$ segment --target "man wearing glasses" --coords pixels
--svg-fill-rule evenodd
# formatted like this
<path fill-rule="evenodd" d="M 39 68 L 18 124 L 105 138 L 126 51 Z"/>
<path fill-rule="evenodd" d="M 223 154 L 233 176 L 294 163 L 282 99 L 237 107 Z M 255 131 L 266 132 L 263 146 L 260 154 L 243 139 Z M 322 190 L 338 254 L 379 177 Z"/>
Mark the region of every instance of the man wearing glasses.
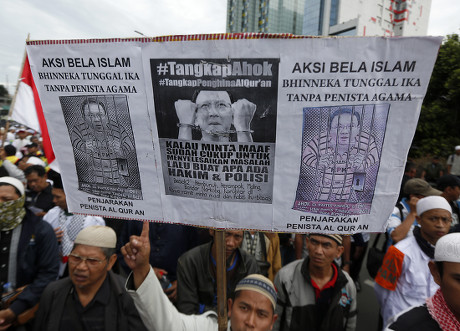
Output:
<path fill-rule="evenodd" d="M 354 176 L 360 173 L 365 173 L 366 169 L 377 162 L 379 158 L 377 147 L 375 140 L 371 135 L 361 129 L 360 118 L 360 114 L 349 107 L 342 107 L 330 115 L 330 119 L 327 131 L 322 132 L 308 143 L 303 151 L 302 160 L 305 165 L 316 169 L 319 189 L 317 200 L 324 201 L 349 201 L 353 186 L 358 188 L 364 185 L 364 176 L 360 182 L 354 182 Z"/>
<path fill-rule="evenodd" d="M 230 95 L 227 91 L 208 90 L 210 91 L 198 91 L 191 100 L 179 100 L 175 102 L 176 113 L 178 117 L 179 121 L 178 125 L 179 131 L 178 139 L 192 140 L 192 131 L 196 130 L 201 132 L 201 141 L 218 142 L 229 142 L 231 134 L 236 134 L 237 142 L 252 142 L 252 132 L 250 128 L 250 124 L 256 110 L 256 105 L 245 99 L 241 99 L 233 103 Z M 233 123 L 234 129 L 231 129 Z"/>
<path fill-rule="evenodd" d="M 116 241 L 116 234 L 112 228 L 104 226 L 91 226 L 85 228 L 77 235 L 73 249 L 68 257 L 69 277 L 50 284 L 45 290 L 41 298 L 35 324 L 35 330 L 146 330 L 140 318 L 131 298 L 124 289 L 122 277 L 114 274 L 111 270 L 117 258 L 115 253 Z"/>

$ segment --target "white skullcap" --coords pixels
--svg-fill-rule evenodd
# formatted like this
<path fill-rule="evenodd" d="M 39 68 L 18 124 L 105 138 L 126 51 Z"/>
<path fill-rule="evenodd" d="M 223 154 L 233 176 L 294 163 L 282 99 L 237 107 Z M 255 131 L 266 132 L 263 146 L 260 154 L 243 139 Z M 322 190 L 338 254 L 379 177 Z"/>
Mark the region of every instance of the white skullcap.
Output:
<path fill-rule="evenodd" d="M 453 262 L 460 263 L 460 233 L 450 233 L 440 238 L 437 242 L 435 248 L 435 261 L 440 262 Z"/>
<path fill-rule="evenodd" d="M 440 196 L 428 196 L 417 201 L 416 207 L 417 215 L 420 216 L 425 212 L 434 209 L 442 209 L 447 210 L 451 215 L 452 213 L 452 209 L 451 207 L 445 198 Z"/>
<path fill-rule="evenodd" d="M 41 167 L 46 167 L 46 165 L 44 161 L 37 157 L 29 157 L 27 161 L 27 164 L 38 165 L 43 166 Z"/>
<path fill-rule="evenodd" d="M 455 150 L 458 151 L 456 150 L 460 150 L 460 145 L 456 145 L 458 146 L 455 146 Z"/>
<path fill-rule="evenodd" d="M 115 248 L 116 246 L 117 239 L 115 231 L 111 228 L 107 226 L 89 226 L 80 231 L 77 236 L 74 242 L 76 244 L 81 244 L 91 246 L 106 248 Z"/>
<path fill-rule="evenodd" d="M 276 305 L 277 298 L 277 294 L 273 284 L 268 278 L 262 275 L 258 274 L 252 274 L 247 276 L 238 283 L 235 288 L 235 292 L 246 290 L 254 291 L 259 293 L 263 295 L 269 299 L 274 309 L 275 309 Z"/>
<path fill-rule="evenodd" d="M 21 196 L 24 195 L 25 189 L 23 183 L 19 180 L 15 178 L 7 176 L 3 177 L 0 177 L 0 183 L 6 183 L 11 185 L 15 187 L 21 194 Z"/>

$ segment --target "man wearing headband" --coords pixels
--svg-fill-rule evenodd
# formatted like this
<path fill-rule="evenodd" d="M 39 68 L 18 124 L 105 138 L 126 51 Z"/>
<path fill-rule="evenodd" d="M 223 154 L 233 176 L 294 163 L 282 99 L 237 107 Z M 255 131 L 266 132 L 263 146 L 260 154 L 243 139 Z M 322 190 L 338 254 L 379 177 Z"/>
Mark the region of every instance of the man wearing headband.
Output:
<path fill-rule="evenodd" d="M 291 263 L 282 268 L 275 277 L 275 286 L 278 291 L 278 299 L 276 312 L 279 316 L 273 329 L 282 331 L 297 330 L 331 330 L 338 331 L 345 330 L 349 331 L 355 330 L 357 309 L 356 292 L 354 282 L 348 274 L 340 269 L 334 260 L 342 255 L 344 249 L 342 236 L 331 234 L 310 234 L 306 240 L 309 257 Z"/>
<path fill-rule="evenodd" d="M 391 324 L 387 330 L 404 331 L 413 329 L 438 331 L 445 330 L 460 330 L 460 288 L 458 279 L 460 275 L 460 233 L 452 233 L 446 235 L 437 241 L 435 249 L 434 260 L 429 262 L 430 271 L 435 281 L 440 287 L 432 297 L 428 298 L 423 305 L 412 308 L 399 316 L 393 324 Z"/>
<path fill-rule="evenodd" d="M 217 316 L 213 310 L 200 315 L 186 315 L 178 312 L 174 305 L 170 302 L 164 293 L 158 280 L 149 264 L 149 257 L 150 245 L 148 237 L 149 223 L 145 222 L 141 236 L 132 236 L 129 242 L 122 249 L 126 263 L 133 271 L 127 281 L 127 286 L 142 319 L 149 330 L 166 330 L 183 331 L 187 330 L 200 331 L 216 331 L 218 327 Z M 236 285 L 234 298 L 228 300 L 228 313 L 229 319 L 228 330 L 235 331 L 253 330 L 258 331 L 267 331 L 272 329 L 277 316 L 274 311 L 276 302 L 276 292 L 270 280 L 262 275 L 250 274 Z"/>
<path fill-rule="evenodd" d="M 381 267 L 375 279 L 374 289 L 381 308 L 384 326 L 388 324 L 392 317 L 412 306 L 420 304 L 435 293 L 438 287 L 431 276 L 427 263 L 434 258 L 434 246 L 440 238 L 448 233 L 452 221 L 450 205 L 445 198 L 438 196 L 430 196 L 418 200 L 416 205 L 418 226 L 414 227 L 413 235 L 399 242 L 388 249 Z"/>
<path fill-rule="evenodd" d="M 13 177 L 0 177 L 0 284 L 4 293 L 23 286 L 28 285 L 25 289 L 12 303 L 9 308 L 0 310 L 0 329 L 5 329 L 12 323 L 22 318 L 24 313 L 37 304 L 44 289 L 49 283 L 56 279 L 58 271 L 58 244 L 53 230 L 50 225 L 43 221 L 29 210 L 24 207 L 25 196 L 23 183 Z"/>
<path fill-rule="evenodd" d="M 50 331 L 67 330 L 103 330 L 110 331 L 114 330 L 127 331 L 131 330 L 140 331 L 146 330 L 133 303 L 132 299 L 123 288 L 124 279 L 118 275 L 114 274 L 111 270 L 117 258 L 115 251 L 117 237 L 113 229 L 105 226 L 89 226 L 80 231 L 74 242 L 74 247 L 68 257 L 69 277 L 54 282 L 45 289 L 42 296 L 34 327 L 35 331 L 46 330 Z"/>

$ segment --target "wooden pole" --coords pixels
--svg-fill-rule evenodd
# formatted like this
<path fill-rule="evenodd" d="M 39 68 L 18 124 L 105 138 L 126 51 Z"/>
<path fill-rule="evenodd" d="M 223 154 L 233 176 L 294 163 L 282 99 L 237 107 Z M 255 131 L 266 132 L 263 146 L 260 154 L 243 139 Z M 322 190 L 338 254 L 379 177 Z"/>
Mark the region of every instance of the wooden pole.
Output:
<path fill-rule="evenodd" d="M 227 295 L 226 291 L 227 287 L 226 272 L 226 252 L 225 231 L 220 230 L 216 230 L 214 238 L 216 245 L 216 266 L 217 300 L 218 324 L 218 331 L 227 331 Z"/>

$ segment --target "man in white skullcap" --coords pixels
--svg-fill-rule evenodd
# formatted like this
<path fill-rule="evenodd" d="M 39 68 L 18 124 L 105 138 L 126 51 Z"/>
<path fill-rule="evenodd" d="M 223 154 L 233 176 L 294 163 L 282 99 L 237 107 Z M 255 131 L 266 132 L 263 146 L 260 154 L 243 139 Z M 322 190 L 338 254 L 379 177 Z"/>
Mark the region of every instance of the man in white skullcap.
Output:
<path fill-rule="evenodd" d="M 381 308 L 384 326 L 388 325 L 397 314 L 412 306 L 422 304 L 426 299 L 434 294 L 439 287 L 432 278 L 427 263 L 434 258 L 434 247 L 438 240 L 449 232 L 452 219 L 452 210 L 446 199 L 439 196 L 430 196 L 418 200 L 416 205 L 418 226 L 414 227 L 413 235 L 404 239 L 388 249 L 381 267 L 375 279 L 374 289 Z"/>
<path fill-rule="evenodd" d="M 108 331 L 115 330 L 146 330 L 130 297 L 123 287 L 124 279 L 118 275 L 114 274 L 111 270 L 117 258 L 115 252 L 117 238 L 113 229 L 105 226 L 89 226 L 80 231 L 74 242 L 74 246 L 68 257 L 69 277 L 60 280 L 50 284 L 45 290 L 41 298 L 39 309 L 37 313 L 34 330 L 104 330 Z"/>
<path fill-rule="evenodd" d="M 129 243 L 122 247 L 122 253 L 128 266 L 133 270 L 129 277 L 126 285 L 145 324 L 149 330 L 200 331 L 216 331 L 218 327 L 217 314 L 213 311 L 208 311 L 200 315 L 186 315 L 178 311 L 165 294 L 149 262 L 150 247 L 148 222 L 145 222 L 140 236 L 131 236 Z M 235 331 L 251 330 L 256 331 L 267 331 L 272 329 L 277 317 L 275 313 L 276 301 L 276 292 L 271 280 L 259 274 L 251 274 L 242 279 L 235 287 L 235 296 L 228 300 L 228 313 L 229 319 L 228 330 Z"/>
<path fill-rule="evenodd" d="M 14 177 L 0 177 L 0 285 L 5 293 L 28 285 L 7 308 L 0 310 L 0 329 L 6 329 L 11 323 L 25 323 L 28 316 L 33 317 L 33 313 L 28 314 L 39 301 L 44 288 L 57 277 L 58 269 L 58 244 L 53 230 L 49 224 L 43 221 L 24 206 L 25 198 L 25 191 L 23 183 Z"/>
<path fill-rule="evenodd" d="M 43 218 L 43 220 L 49 223 L 53 228 L 59 243 L 59 259 L 60 263 L 59 278 L 66 276 L 67 264 L 68 256 L 73 248 L 76 237 L 81 230 L 89 226 L 98 225 L 104 226 L 106 221 L 101 217 L 86 215 L 76 215 L 69 213 L 66 200 L 66 196 L 60 174 L 56 172 L 50 172 L 49 179 L 53 181 L 53 184 L 51 192 L 53 197 L 53 202 L 56 206 L 48 211 Z"/>
<path fill-rule="evenodd" d="M 440 238 L 436 244 L 434 261 L 429 262 L 430 271 L 435 281 L 440 287 L 432 297 L 428 298 L 424 304 L 416 307 L 413 307 L 399 315 L 394 323 L 389 326 L 387 330 L 401 331 L 405 331 L 413 329 L 430 331 L 453 330 L 460 330 L 460 285 L 458 280 L 460 276 L 460 233 L 452 233 Z"/>

